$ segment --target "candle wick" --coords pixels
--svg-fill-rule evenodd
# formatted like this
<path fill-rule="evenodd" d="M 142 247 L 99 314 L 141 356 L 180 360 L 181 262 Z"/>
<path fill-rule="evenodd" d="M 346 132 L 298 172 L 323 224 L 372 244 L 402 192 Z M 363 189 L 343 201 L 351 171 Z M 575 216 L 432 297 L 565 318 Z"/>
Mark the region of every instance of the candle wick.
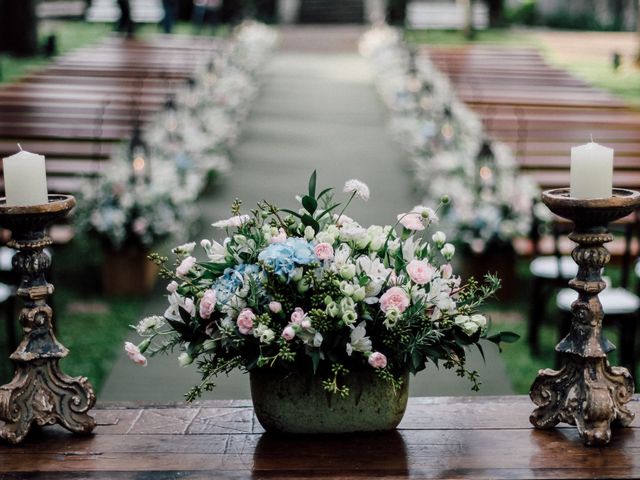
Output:
<path fill-rule="evenodd" d="M 20 143 L 17 143 L 18 147 L 19 147 L 20 151 L 24 151 L 23 150 L 21 146 Z"/>

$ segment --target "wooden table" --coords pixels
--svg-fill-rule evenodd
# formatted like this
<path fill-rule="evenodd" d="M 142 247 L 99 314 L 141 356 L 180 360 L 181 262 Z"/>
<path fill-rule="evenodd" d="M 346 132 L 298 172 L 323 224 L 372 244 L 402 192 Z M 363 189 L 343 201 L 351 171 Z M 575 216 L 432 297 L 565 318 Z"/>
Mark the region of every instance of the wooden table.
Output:
<path fill-rule="evenodd" d="M 638 478 L 640 474 L 640 433 L 636 437 L 637 426 L 614 430 L 611 444 L 602 448 L 584 448 L 574 428 L 565 426 L 548 431 L 533 430 L 527 419 L 534 406 L 526 396 L 502 397 L 450 397 L 412 398 L 405 417 L 397 431 L 385 434 L 334 436 L 276 436 L 265 434 L 253 415 L 250 401 L 214 401 L 185 405 L 102 404 L 94 413 L 99 425 L 91 437 L 76 437 L 56 427 L 48 427 L 19 446 L 0 444 L 0 478 L 4 480 L 21 478 L 72 479 L 165 479 L 358 478 L 362 479 L 441 478 L 555 478 Z M 637 416 L 640 412 L 640 404 L 636 397 L 630 406 Z"/>

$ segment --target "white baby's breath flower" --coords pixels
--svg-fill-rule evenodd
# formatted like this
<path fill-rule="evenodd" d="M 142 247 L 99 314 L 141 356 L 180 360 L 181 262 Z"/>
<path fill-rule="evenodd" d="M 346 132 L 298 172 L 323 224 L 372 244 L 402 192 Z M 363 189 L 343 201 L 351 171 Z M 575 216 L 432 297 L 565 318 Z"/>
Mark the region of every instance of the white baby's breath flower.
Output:
<path fill-rule="evenodd" d="M 343 188 L 344 193 L 351 193 L 363 200 L 367 202 L 370 196 L 370 191 L 368 186 L 364 183 L 356 179 L 352 179 L 345 182 L 344 189 Z"/>

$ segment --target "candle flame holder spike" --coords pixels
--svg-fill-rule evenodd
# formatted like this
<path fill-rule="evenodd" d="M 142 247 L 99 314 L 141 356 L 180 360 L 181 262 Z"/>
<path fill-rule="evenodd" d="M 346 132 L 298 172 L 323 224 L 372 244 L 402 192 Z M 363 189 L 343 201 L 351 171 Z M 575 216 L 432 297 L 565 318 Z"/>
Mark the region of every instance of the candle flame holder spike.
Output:
<path fill-rule="evenodd" d="M 45 228 L 55 220 L 63 218 L 75 205 L 75 197 L 67 195 L 49 195 L 47 204 L 31 206 L 7 206 L 5 198 L 0 198 L 0 227 L 12 230 L 12 239 L 7 245 L 17 250 L 13 260 L 13 268 L 19 273 L 21 281 L 16 294 L 23 299 L 24 305 L 20 313 L 20 319 L 23 329 L 23 339 L 11 356 L 16 368 L 13 380 L 8 384 L 0 386 L 0 437 L 11 443 L 19 443 L 24 440 L 34 424 L 40 426 L 58 424 L 75 433 L 90 433 L 95 427 L 95 420 L 87 413 L 95 404 L 96 398 L 92 387 L 85 377 L 70 377 L 60 370 L 59 361 L 68 355 L 68 351 L 55 337 L 52 326 L 52 309 L 46 303 L 47 297 L 53 293 L 53 285 L 46 281 L 44 274 L 51 264 L 51 258 L 42 250 L 53 242 L 45 233 Z"/>
<path fill-rule="evenodd" d="M 577 277 L 569 281 L 569 286 L 578 292 L 578 299 L 572 305 L 572 320 L 569 333 L 555 348 L 561 355 L 563 365 L 560 370 L 546 369 L 540 370 L 531 388 L 530 397 L 538 407 L 531 413 L 530 422 L 537 428 L 543 429 L 552 428 L 561 421 L 575 426 L 586 445 L 606 445 L 611 439 L 611 423 L 626 427 L 634 420 L 634 414 L 624 405 L 631 400 L 634 390 L 634 380 L 626 368 L 610 366 L 606 354 L 616 348 L 602 335 L 603 309 L 597 295 L 607 287 L 601 276 L 601 270 L 610 260 L 611 255 L 604 245 L 614 239 L 606 227 L 610 222 L 625 217 L 640 206 L 640 192 L 623 189 L 613 189 L 613 196 L 609 198 L 591 199 L 578 199 L 570 197 L 569 189 L 558 189 L 542 192 L 542 200 L 553 213 L 574 222 L 574 230 L 568 237 L 577 244 L 571 255 L 579 267 Z"/>

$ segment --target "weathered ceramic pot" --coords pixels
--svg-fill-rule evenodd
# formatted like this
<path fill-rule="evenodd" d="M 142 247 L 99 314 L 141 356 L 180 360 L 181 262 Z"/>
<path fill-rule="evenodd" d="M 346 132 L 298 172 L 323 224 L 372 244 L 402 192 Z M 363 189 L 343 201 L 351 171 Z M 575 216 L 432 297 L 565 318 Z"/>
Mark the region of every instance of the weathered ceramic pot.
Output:
<path fill-rule="evenodd" d="M 344 383 L 349 387 L 350 395 L 345 398 L 330 394 L 323 389 L 321 376 L 309 376 L 292 373 L 273 372 L 265 369 L 250 372 L 250 381 L 252 398 L 256 415 L 260 423 L 268 432 L 291 433 L 341 433 L 386 431 L 395 429 L 402 419 L 407 405 L 409 376 L 407 371 L 403 376 L 403 386 L 395 392 L 389 383 L 382 380 L 372 371 L 353 372 L 344 378 Z"/>

